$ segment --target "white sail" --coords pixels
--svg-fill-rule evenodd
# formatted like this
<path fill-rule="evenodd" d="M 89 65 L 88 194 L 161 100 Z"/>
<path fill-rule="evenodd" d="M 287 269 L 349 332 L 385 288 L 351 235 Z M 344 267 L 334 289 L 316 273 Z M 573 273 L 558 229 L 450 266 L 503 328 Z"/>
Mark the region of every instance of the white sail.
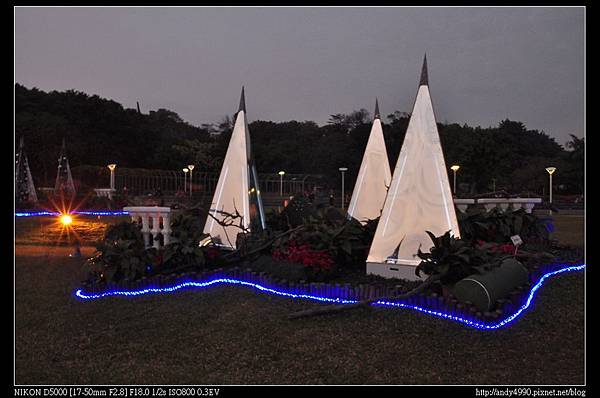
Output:
<path fill-rule="evenodd" d="M 244 93 L 242 89 L 242 96 L 234 127 L 219 178 L 210 207 L 210 214 L 207 218 L 204 231 L 220 242 L 221 246 L 236 249 L 236 235 L 242 231 L 238 226 L 241 222 L 244 229 L 250 230 L 252 220 L 258 220 L 258 226 L 264 229 L 264 213 L 260 196 L 260 191 L 251 159 L 250 141 L 246 116 Z M 238 214 L 243 218 L 236 220 L 237 225 L 221 226 L 215 219 L 222 220 L 227 216 L 223 213 Z"/>
<path fill-rule="evenodd" d="M 418 249 L 427 252 L 433 245 L 426 231 L 430 231 L 437 236 L 449 231 L 456 237 L 460 237 L 453 200 L 429 91 L 425 58 L 421 81 L 401 151 L 394 170 L 393 177 L 367 260 L 367 273 L 376 274 L 387 277 L 396 277 L 413 280 L 418 279 L 414 271 L 420 260 L 417 255 Z"/>
<path fill-rule="evenodd" d="M 348 216 L 354 218 L 363 223 L 369 220 L 375 219 L 380 216 L 391 180 L 391 172 L 379 114 L 378 103 L 376 103 L 375 115 L 368 141 L 354 188 L 351 200 L 348 209 Z"/>

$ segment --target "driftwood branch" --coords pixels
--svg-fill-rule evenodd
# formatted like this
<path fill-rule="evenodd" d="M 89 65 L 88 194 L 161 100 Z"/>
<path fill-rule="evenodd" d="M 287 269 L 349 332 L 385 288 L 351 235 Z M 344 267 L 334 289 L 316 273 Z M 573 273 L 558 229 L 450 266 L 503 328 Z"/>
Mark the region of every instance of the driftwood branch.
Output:
<path fill-rule="evenodd" d="M 250 231 L 243 226 L 243 217 L 236 208 L 234 202 L 234 207 L 235 213 L 230 213 L 223 210 L 215 210 L 214 212 L 224 216 L 222 219 L 215 217 L 209 210 L 208 215 L 216 221 L 223 229 L 225 233 L 227 241 L 229 242 L 230 246 L 234 246 L 233 245 L 227 232 L 227 227 L 233 226 L 240 229 L 242 233 L 247 233 Z M 237 219 L 241 219 L 239 225 L 235 224 Z"/>
<path fill-rule="evenodd" d="M 265 243 L 254 249 L 246 253 L 245 256 L 247 257 L 260 252 L 265 249 L 269 247 L 278 239 L 285 236 L 302 229 L 306 226 L 302 225 L 295 228 L 286 231 L 275 236 L 270 239 Z M 223 258 L 225 259 L 233 256 L 239 253 L 241 249 L 238 249 L 234 251 L 224 255 Z"/>
<path fill-rule="evenodd" d="M 295 319 L 318 315 L 336 313 L 353 309 L 366 307 L 375 302 L 382 300 L 392 300 L 405 299 L 421 292 L 426 288 L 441 278 L 441 275 L 432 275 L 425 280 L 425 281 L 409 292 L 403 294 L 386 297 L 380 297 L 364 300 L 354 304 L 335 304 L 297 312 L 289 315 L 287 319 Z"/>

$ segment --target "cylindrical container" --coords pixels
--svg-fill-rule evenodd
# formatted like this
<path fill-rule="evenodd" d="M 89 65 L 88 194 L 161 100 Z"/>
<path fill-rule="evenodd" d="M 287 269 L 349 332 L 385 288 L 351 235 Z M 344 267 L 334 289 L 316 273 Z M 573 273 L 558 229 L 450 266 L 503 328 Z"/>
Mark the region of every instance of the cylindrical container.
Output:
<path fill-rule="evenodd" d="M 528 273 L 521 263 L 511 257 L 503 261 L 500 266 L 482 274 L 475 274 L 461 280 L 455 284 L 453 292 L 459 301 L 463 302 L 470 301 L 481 311 L 488 311 L 498 299 L 503 298 L 520 285 L 528 282 Z"/>

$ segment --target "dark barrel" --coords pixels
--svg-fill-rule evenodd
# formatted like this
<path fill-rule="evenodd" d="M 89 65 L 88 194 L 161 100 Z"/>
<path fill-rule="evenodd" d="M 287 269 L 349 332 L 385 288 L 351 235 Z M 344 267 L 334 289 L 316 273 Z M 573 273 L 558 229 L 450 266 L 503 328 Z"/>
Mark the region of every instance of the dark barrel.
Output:
<path fill-rule="evenodd" d="M 462 302 L 470 301 L 481 311 L 488 311 L 498 299 L 503 298 L 518 286 L 522 285 L 528 281 L 528 273 L 524 266 L 518 261 L 513 258 L 503 260 L 500 266 L 482 274 L 473 274 L 461 280 L 455 284 L 453 291 L 456 298 Z"/>

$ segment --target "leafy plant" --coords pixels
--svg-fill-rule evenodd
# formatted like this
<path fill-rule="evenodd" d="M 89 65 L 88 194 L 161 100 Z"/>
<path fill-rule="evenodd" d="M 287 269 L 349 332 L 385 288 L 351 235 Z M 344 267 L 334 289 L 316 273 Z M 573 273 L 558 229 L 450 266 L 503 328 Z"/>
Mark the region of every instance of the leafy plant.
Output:
<path fill-rule="evenodd" d="M 123 279 L 127 279 L 131 280 L 139 278 L 148 273 L 160 262 L 160 258 L 156 249 L 146 249 L 145 246 L 143 236 L 138 225 L 132 222 L 122 222 L 109 226 L 102 241 L 98 242 L 96 246 L 97 251 L 94 256 L 87 261 L 87 265 L 93 278 L 97 280 L 109 282 L 117 282 Z"/>
<path fill-rule="evenodd" d="M 275 241 L 271 250 L 276 259 L 300 262 L 313 270 L 315 276 L 320 278 L 328 276 L 342 268 L 363 266 L 375 231 L 376 221 L 367 222 L 364 226 L 356 220 L 332 216 L 327 209 L 321 209 L 303 221 L 303 228 Z"/>
<path fill-rule="evenodd" d="M 199 242 L 208 235 L 203 232 L 203 225 L 200 218 L 192 214 L 188 214 L 182 213 L 174 218 L 171 225 L 171 241 L 164 249 L 163 259 L 165 268 L 174 271 L 189 268 L 200 268 L 204 266 L 206 261 L 203 248 L 199 247 Z"/>
<path fill-rule="evenodd" d="M 480 240 L 488 242 L 505 243 L 510 242 L 510 237 L 514 235 L 520 235 L 523 240 L 548 240 L 548 229 L 546 221 L 522 209 L 514 211 L 505 211 L 495 208 L 488 212 L 483 209 L 474 206 L 469 208 L 466 214 L 458 212 L 459 224 L 460 229 L 463 239 L 474 242 Z"/>
<path fill-rule="evenodd" d="M 468 241 L 456 238 L 447 231 L 444 235 L 437 237 L 429 231 L 426 231 L 434 245 L 427 254 L 418 249 L 418 257 L 423 261 L 416 267 L 415 274 L 420 277 L 421 272 L 427 275 L 440 275 L 440 282 L 444 285 L 451 285 L 466 277 L 475 273 L 481 273 L 500 265 L 502 257 L 498 253 L 489 252 L 481 248 L 472 246 Z"/>

